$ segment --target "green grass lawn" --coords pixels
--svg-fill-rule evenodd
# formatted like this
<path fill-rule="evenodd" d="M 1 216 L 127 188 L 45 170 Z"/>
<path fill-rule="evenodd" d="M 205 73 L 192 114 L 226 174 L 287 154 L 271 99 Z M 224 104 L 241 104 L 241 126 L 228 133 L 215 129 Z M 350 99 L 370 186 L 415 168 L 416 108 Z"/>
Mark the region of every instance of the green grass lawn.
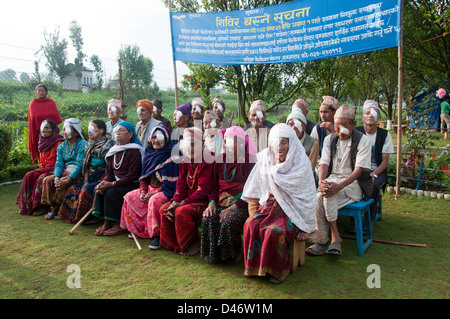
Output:
<path fill-rule="evenodd" d="M 116 237 L 97 237 L 93 233 L 97 225 L 81 226 L 72 237 L 68 232 L 72 226 L 61 221 L 45 221 L 43 217 L 23 216 L 18 213 L 15 200 L 19 187 L 18 183 L 0 186 L 0 286 L 0 299 L 133 299 L 137 298 L 180 299 L 303 299 L 310 298 L 331 299 L 337 298 L 354 299 L 395 298 L 445 299 L 449 297 L 449 206 L 447 201 L 428 198 L 419 198 L 405 195 L 396 200 L 387 193 L 383 200 L 383 220 L 376 223 L 374 238 L 379 239 L 426 244 L 425 248 L 376 243 L 367 250 L 364 257 L 358 257 L 355 240 L 344 239 L 342 256 L 307 257 L 305 265 L 289 276 L 283 284 L 273 285 L 265 278 L 247 278 L 243 276 L 243 262 L 236 265 L 209 265 L 198 256 L 186 257 L 164 250 L 150 251 L 147 247 L 151 240 L 139 239 L 144 250 L 138 251 L 133 240 L 124 235 Z M 67 281 L 72 272 L 67 272 L 68 265 L 77 264 L 81 271 L 81 289 L 68 288 Z M 381 288 L 368 288 L 367 279 L 372 273 L 366 270 L 371 263 L 380 266 Z M 343 233 L 349 221 L 345 216 L 338 222 Z"/>

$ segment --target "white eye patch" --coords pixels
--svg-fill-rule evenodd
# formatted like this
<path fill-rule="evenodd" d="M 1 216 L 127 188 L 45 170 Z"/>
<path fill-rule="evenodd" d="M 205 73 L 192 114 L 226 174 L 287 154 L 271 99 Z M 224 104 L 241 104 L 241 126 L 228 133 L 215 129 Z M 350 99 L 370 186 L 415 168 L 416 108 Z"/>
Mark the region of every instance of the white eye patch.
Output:
<path fill-rule="evenodd" d="M 65 124 L 64 126 L 64 130 L 68 138 L 71 138 L 72 136 L 72 130 L 70 125 L 69 124 Z"/>
<path fill-rule="evenodd" d="M 263 112 L 260 110 L 256 110 L 256 114 L 260 121 L 262 121 L 262 120 L 264 116 Z"/>
<path fill-rule="evenodd" d="M 350 133 L 348 129 L 341 125 L 339 125 L 339 129 L 342 134 L 349 135 L 349 133 Z"/>
<path fill-rule="evenodd" d="M 163 133 L 161 131 L 157 130 L 154 134 L 154 135 L 161 145 L 163 143 L 165 139 Z"/>
<path fill-rule="evenodd" d="M 47 120 L 45 120 L 41 123 L 40 130 L 42 132 L 47 124 L 48 124 Z"/>
<path fill-rule="evenodd" d="M 221 104 L 220 103 L 216 103 L 216 107 L 217 107 L 219 111 L 223 113 L 223 108 Z"/>
<path fill-rule="evenodd" d="M 373 117 L 376 122 L 378 118 L 378 114 L 374 108 L 370 108 L 370 112 Z"/>
<path fill-rule="evenodd" d="M 217 126 L 216 121 L 216 119 L 213 119 L 210 124 L 211 129 L 212 128 L 215 128 Z"/>
<path fill-rule="evenodd" d="M 302 123 L 297 119 L 293 119 L 294 124 L 296 128 L 297 128 L 300 133 L 303 131 Z"/>
<path fill-rule="evenodd" d="M 201 115 L 201 107 L 199 105 L 195 105 L 195 108 L 196 112 L 200 113 Z"/>
<path fill-rule="evenodd" d="M 282 138 L 283 137 L 273 137 L 271 141 L 271 145 L 274 151 L 278 150 L 279 145 L 281 144 Z"/>
<path fill-rule="evenodd" d="M 143 108 L 144 107 L 140 106 L 137 108 L 137 113 L 139 114 Z"/>
<path fill-rule="evenodd" d="M 91 124 L 89 124 L 88 129 L 89 132 L 94 136 L 98 135 L 97 134 L 97 132 L 95 130 L 94 126 Z"/>
<path fill-rule="evenodd" d="M 178 122 L 183 114 L 182 112 L 178 110 L 176 113 L 176 122 Z"/>
<path fill-rule="evenodd" d="M 157 113 L 157 107 L 155 106 L 153 106 L 153 113 Z"/>
<path fill-rule="evenodd" d="M 227 148 L 231 150 L 234 149 L 234 138 L 232 137 L 228 137 L 230 138 L 226 138 L 225 143 Z"/>
<path fill-rule="evenodd" d="M 117 114 L 117 108 L 115 106 L 111 106 L 110 108 L 111 112 L 115 115 Z"/>

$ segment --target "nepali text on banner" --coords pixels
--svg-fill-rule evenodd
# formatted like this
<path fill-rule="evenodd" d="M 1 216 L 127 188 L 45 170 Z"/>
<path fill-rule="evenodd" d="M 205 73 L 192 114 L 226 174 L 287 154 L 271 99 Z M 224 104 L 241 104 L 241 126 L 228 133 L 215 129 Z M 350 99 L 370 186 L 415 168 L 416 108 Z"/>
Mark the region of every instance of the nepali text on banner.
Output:
<path fill-rule="evenodd" d="M 179 61 L 223 65 L 298 62 L 328 58 L 399 46 L 400 42 L 400 0 L 389 0 L 377 2 L 365 0 L 301 0 L 256 9 L 208 13 L 182 13 L 170 12 L 174 59 Z"/>

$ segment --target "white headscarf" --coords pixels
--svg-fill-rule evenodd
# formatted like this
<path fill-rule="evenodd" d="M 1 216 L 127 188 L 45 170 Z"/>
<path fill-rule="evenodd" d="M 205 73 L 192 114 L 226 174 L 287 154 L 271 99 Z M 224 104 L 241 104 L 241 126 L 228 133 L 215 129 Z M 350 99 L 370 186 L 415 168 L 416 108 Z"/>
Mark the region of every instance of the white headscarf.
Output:
<path fill-rule="evenodd" d="M 281 207 L 283 211 L 298 228 L 306 233 L 310 233 L 314 231 L 316 227 L 315 213 L 316 207 L 316 192 L 315 183 L 310 162 L 304 150 L 303 146 L 292 128 L 284 123 L 280 123 L 272 127 L 269 136 L 269 147 L 263 150 L 257 154 L 258 160 L 250 174 L 244 187 L 243 192 L 242 199 L 246 201 L 252 198 L 259 198 L 260 205 L 265 205 L 268 199 L 270 194 L 272 194 Z M 273 148 L 273 144 L 283 137 L 289 138 L 289 149 L 285 161 L 279 164 L 275 163 Z"/>

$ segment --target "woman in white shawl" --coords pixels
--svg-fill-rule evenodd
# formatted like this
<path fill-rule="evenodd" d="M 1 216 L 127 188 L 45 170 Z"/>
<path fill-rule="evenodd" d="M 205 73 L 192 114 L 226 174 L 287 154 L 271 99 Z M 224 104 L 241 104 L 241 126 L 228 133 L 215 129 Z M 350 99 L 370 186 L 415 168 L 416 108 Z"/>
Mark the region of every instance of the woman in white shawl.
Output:
<path fill-rule="evenodd" d="M 258 153 L 258 160 L 249 177 L 244 187 L 242 199 L 249 203 L 249 216 L 244 227 L 244 250 L 245 276 L 264 276 L 269 273 L 272 277 L 270 282 L 277 283 L 284 281 L 290 271 L 291 264 L 290 245 L 294 239 L 301 241 L 308 239 L 310 233 L 315 230 L 316 190 L 310 162 L 301 143 L 290 126 L 281 123 L 276 125 L 271 129 L 268 140 L 270 146 Z"/>

